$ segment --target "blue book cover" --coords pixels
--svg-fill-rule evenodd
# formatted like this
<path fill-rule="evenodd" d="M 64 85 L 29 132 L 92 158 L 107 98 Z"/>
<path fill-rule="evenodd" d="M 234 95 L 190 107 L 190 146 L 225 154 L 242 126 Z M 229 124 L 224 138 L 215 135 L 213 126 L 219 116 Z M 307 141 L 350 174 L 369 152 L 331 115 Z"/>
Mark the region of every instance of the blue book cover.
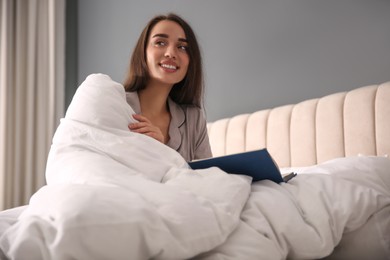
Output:
<path fill-rule="evenodd" d="M 266 148 L 263 149 L 246 152 L 211 158 L 193 161 L 189 162 L 190 167 L 193 169 L 203 169 L 213 167 L 217 167 L 224 171 L 228 173 L 234 174 L 238 174 L 247 175 L 253 177 L 252 182 L 258 181 L 266 179 L 273 181 L 277 183 L 284 182 L 284 180 L 278 167 Z"/>

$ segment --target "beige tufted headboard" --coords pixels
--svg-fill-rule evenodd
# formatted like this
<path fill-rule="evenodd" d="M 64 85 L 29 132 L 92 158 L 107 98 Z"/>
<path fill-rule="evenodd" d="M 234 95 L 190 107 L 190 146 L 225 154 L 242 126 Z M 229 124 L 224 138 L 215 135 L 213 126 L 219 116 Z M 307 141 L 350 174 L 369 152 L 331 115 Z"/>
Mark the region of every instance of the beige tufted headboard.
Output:
<path fill-rule="evenodd" d="M 294 105 L 288 105 L 260 111 L 249 114 L 243 114 L 209 123 L 208 130 L 213 156 L 217 156 L 253 150 L 266 147 L 274 158 L 280 167 L 294 167 L 314 165 L 333 158 L 351 156 L 360 154 L 369 155 L 390 155 L 390 81 L 380 85 L 375 85 L 358 88 L 348 92 L 343 92 L 330 95 L 321 98 L 304 101 Z"/>

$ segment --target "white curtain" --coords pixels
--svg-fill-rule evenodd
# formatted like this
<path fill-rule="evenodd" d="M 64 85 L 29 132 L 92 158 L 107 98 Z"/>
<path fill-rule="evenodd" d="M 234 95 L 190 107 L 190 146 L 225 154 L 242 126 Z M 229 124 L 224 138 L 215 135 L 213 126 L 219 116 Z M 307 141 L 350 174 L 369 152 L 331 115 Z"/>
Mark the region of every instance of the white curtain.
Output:
<path fill-rule="evenodd" d="M 64 62 L 65 6 L 65 0 L 0 0 L 0 120 L 0 210 L 26 204 L 33 193 L 45 184 L 45 171 L 46 161 L 53 134 L 64 112 Z"/>

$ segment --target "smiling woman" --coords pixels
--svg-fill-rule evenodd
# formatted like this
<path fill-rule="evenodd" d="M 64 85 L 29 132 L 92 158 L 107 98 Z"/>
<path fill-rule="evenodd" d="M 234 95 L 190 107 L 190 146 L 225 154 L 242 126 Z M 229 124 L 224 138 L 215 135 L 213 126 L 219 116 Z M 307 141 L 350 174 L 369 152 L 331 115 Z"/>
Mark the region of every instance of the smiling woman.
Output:
<path fill-rule="evenodd" d="M 157 85 L 158 89 L 165 85 L 170 90 L 173 85 L 183 80 L 187 72 L 189 61 L 187 50 L 187 45 L 184 30 L 175 22 L 165 20 L 156 24 L 152 30 L 150 38 L 149 38 L 146 50 L 147 63 L 149 70 L 149 74 L 150 78 L 148 84 L 148 88 L 151 88 Z"/>
<path fill-rule="evenodd" d="M 201 56 L 196 36 L 187 22 L 177 15 L 173 14 L 155 16 L 147 25 L 141 34 L 133 52 L 127 77 L 124 84 L 127 94 L 127 101 L 137 114 L 133 116 L 138 122 L 128 125 L 131 131 L 147 135 L 165 144 L 179 152 L 187 161 L 205 158 L 212 156 L 206 126 L 206 121 L 202 107 L 204 87 Z"/>

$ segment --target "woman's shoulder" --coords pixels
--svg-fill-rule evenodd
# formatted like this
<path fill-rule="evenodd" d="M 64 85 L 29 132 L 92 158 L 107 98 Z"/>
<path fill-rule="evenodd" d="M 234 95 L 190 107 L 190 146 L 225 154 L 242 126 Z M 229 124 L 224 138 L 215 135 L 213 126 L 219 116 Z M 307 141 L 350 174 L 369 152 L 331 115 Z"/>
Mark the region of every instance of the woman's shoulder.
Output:
<path fill-rule="evenodd" d="M 186 117 L 192 118 L 200 120 L 205 120 L 205 114 L 204 109 L 201 108 L 195 105 L 180 105 L 180 106 L 183 110 L 186 115 Z"/>
<path fill-rule="evenodd" d="M 138 95 L 136 91 L 134 92 L 126 92 L 126 100 L 128 104 L 132 107 L 135 112 L 136 113 L 140 113 L 141 111 L 140 107 L 140 103 Z"/>

